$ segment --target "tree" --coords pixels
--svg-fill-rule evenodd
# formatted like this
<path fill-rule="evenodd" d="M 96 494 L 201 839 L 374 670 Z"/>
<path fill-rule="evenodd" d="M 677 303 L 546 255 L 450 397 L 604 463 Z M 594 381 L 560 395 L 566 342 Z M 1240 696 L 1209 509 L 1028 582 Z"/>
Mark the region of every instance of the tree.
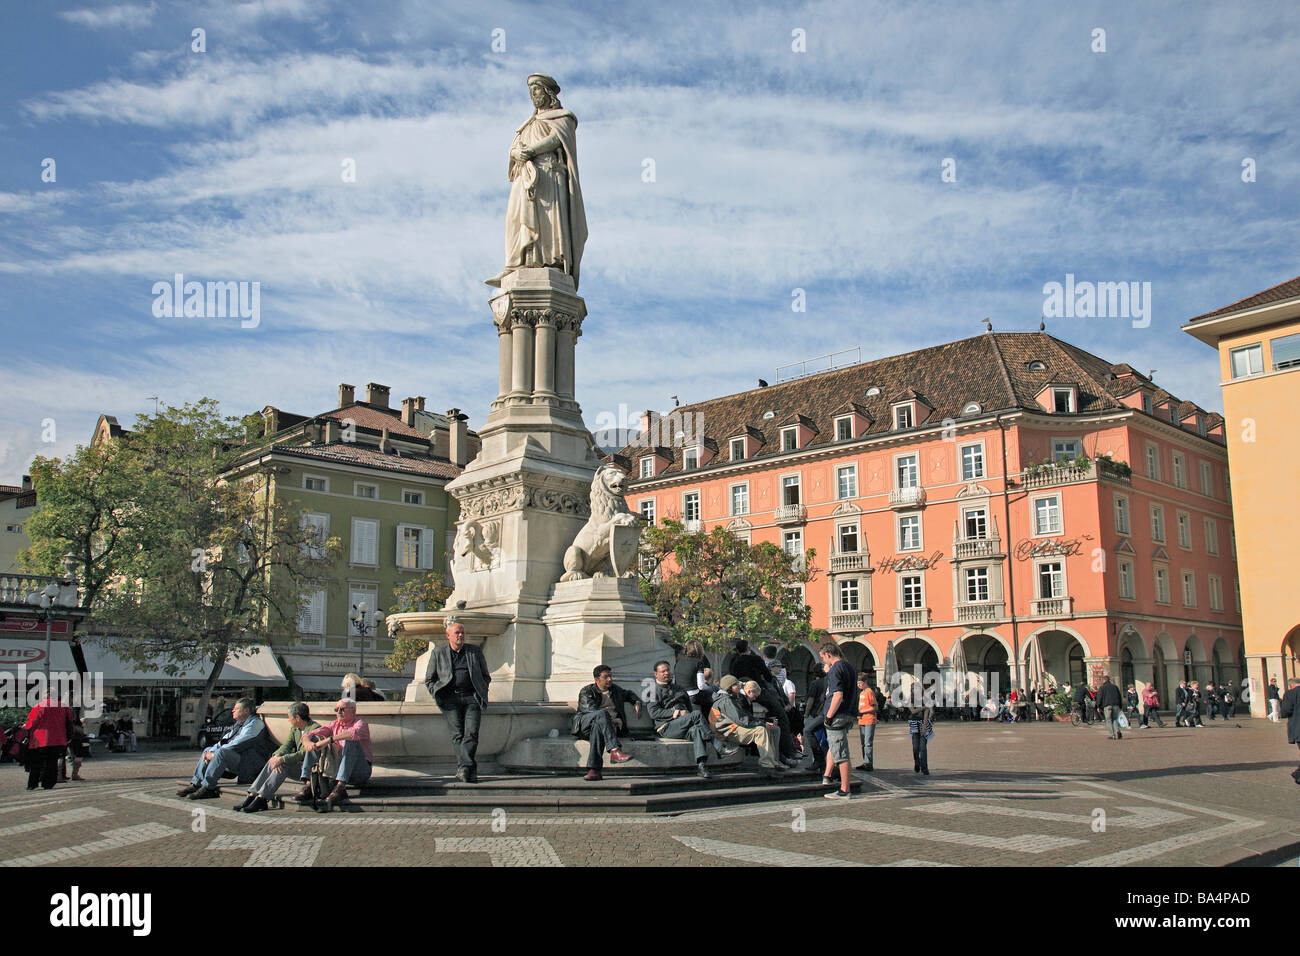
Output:
<path fill-rule="evenodd" d="M 644 557 L 640 584 L 643 595 L 670 630 L 676 644 L 698 639 L 710 651 L 725 652 L 736 638 L 791 647 L 812 639 L 811 615 L 797 588 L 818 576 L 812 562 L 816 552 L 810 549 L 801 555 L 790 555 L 776 545 L 764 542 L 752 546 L 720 526 L 706 533 L 688 533 L 680 522 L 669 519 L 658 525 L 647 525 L 642 532 L 641 546 Z"/>
<path fill-rule="evenodd" d="M 65 539 L 84 541 L 100 584 L 89 603 L 93 629 L 104 644 L 139 670 L 158 668 L 173 675 L 200 664 L 209 669 L 198 713 L 203 713 L 227 660 L 265 642 L 271 634 L 292 633 L 307 593 L 326 584 L 331 563 L 342 552 L 338 539 L 318 540 L 312 527 L 303 525 L 296 504 L 269 496 L 267 477 L 255 469 L 230 472 L 231 463 L 246 438 L 242 420 L 221 417 L 217 402 L 205 398 L 196 403 L 163 408 L 153 416 L 139 416 L 134 430 L 114 440 L 109 450 L 80 449 L 66 462 L 50 462 L 39 472 L 38 499 L 53 506 L 44 524 L 35 526 L 28 562 L 47 563 Z M 90 464 L 98 468 L 93 489 L 86 491 Z M 84 492 L 95 496 L 87 503 L 77 501 Z"/>
<path fill-rule="evenodd" d="M 404 613 L 442 607 L 452 590 L 445 584 L 443 572 L 433 571 L 423 576 L 406 581 L 393 589 L 394 613 Z M 428 649 L 429 640 L 400 632 L 394 640 L 393 650 L 385 659 L 385 664 L 390 670 L 399 673 Z"/>

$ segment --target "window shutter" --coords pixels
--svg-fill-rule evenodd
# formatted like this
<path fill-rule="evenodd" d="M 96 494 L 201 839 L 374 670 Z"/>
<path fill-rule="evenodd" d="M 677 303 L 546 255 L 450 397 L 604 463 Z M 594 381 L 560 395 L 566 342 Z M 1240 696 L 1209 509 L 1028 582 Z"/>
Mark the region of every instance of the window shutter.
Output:
<path fill-rule="evenodd" d="M 419 565 L 422 570 L 433 570 L 434 537 L 430 529 L 425 528 L 420 530 L 420 542 Z"/>
<path fill-rule="evenodd" d="M 403 548 L 405 537 L 405 530 L 410 526 L 403 524 L 398 524 L 397 528 L 396 537 L 395 562 L 398 567 L 405 567 L 404 560 Z"/>

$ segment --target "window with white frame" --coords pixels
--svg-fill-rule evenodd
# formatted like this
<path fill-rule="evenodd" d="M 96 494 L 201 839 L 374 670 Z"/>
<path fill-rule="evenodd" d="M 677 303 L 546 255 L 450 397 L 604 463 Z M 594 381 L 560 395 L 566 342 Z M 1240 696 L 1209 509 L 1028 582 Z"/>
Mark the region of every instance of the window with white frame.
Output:
<path fill-rule="evenodd" d="M 1033 503 L 1034 517 L 1034 532 L 1036 536 L 1060 534 L 1063 530 L 1060 498 L 1057 494 L 1034 499 Z"/>
<path fill-rule="evenodd" d="M 796 607 L 802 607 L 804 603 L 804 585 L 790 585 L 785 589 L 790 602 Z"/>
<path fill-rule="evenodd" d="M 802 568 L 804 559 L 803 534 L 801 530 L 784 531 L 782 544 L 785 554 L 795 559 L 796 567 Z"/>
<path fill-rule="evenodd" d="M 972 481 L 985 477 L 984 450 L 982 443 L 962 445 L 960 449 L 962 476 L 963 481 Z"/>
<path fill-rule="evenodd" d="M 410 489 L 403 489 L 402 494 L 403 504 L 422 506 L 424 503 L 424 492 Z"/>
<path fill-rule="evenodd" d="M 1141 394 L 1142 410 L 1148 414 L 1153 414 L 1153 399 L 1152 394 L 1144 390 Z"/>
<path fill-rule="evenodd" d="M 1187 488 L 1185 456 L 1181 453 L 1177 452 L 1171 452 L 1172 468 L 1172 475 L 1174 485 L 1180 488 Z"/>
<path fill-rule="evenodd" d="M 683 470 L 692 470 L 698 467 L 699 461 L 699 451 L 698 447 L 683 448 Z"/>
<path fill-rule="evenodd" d="M 788 475 L 781 478 L 782 493 L 781 504 L 786 505 L 796 505 L 801 504 L 801 480 L 799 475 Z"/>
<path fill-rule="evenodd" d="M 326 589 L 317 589 L 304 596 L 304 601 L 299 614 L 297 629 L 299 633 L 321 635 L 325 634 L 326 606 Z"/>
<path fill-rule="evenodd" d="M 654 461 L 653 456 L 647 456 L 639 459 L 639 477 L 643 479 L 654 477 Z"/>
<path fill-rule="evenodd" d="M 1215 575 L 1209 575 L 1208 580 L 1210 609 L 1218 611 L 1223 611 L 1222 583 L 1220 577 Z"/>
<path fill-rule="evenodd" d="M 749 529 L 736 529 L 731 532 L 735 538 L 747 545 L 751 544 L 752 531 Z"/>
<path fill-rule="evenodd" d="M 1050 599 L 1059 598 L 1065 596 L 1064 579 L 1064 569 L 1061 561 L 1045 561 L 1038 564 L 1037 572 L 1038 599 Z"/>
<path fill-rule="evenodd" d="M 857 612 L 859 608 L 859 594 L 858 579 L 849 578 L 838 581 L 838 606 L 841 613 Z"/>
<path fill-rule="evenodd" d="M 354 496 L 360 498 L 375 500 L 378 498 L 378 485 L 356 482 L 354 485 Z"/>
<path fill-rule="evenodd" d="M 355 639 L 359 639 L 361 633 L 352 619 L 353 611 L 364 602 L 366 606 L 366 611 L 362 619 L 364 624 L 368 629 L 368 637 L 374 638 L 375 634 L 374 623 L 374 616 L 377 605 L 378 593 L 378 586 L 373 584 L 349 583 L 348 626 L 348 635 Z M 355 640 L 353 644 L 359 644 L 359 640 Z"/>
<path fill-rule="evenodd" d="M 894 415 L 894 428 L 897 430 L 903 430 L 913 427 L 913 407 L 910 404 L 897 406 L 893 409 Z"/>
<path fill-rule="evenodd" d="M 798 431 L 797 427 L 788 427 L 781 430 L 781 451 L 786 452 L 792 451 L 798 449 Z"/>
<path fill-rule="evenodd" d="M 325 552 L 325 546 L 329 536 L 329 528 L 330 518 L 329 514 L 304 512 L 301 517 L 301 526 L 305 533 L 302 548 L 303 554 L 316 559 L 324 558 Z"/>
<path fill-rule="evenodd" d="M 1157 505 L 1151 505 L 1151 533 L 1153 541 L 1161 543 L 1165 543 L 1165 530 L 1163 506 Z"/>
<path fill-rule="evenodd" d="M 1134 565 L 1132 560 L 1126 559 L 1121 559 L 1117 562 L 1118 572 L 1118 593 L 1121 598 L 1135 599 L 1134 582 Z"/>
<path fill-rule="evenodd" d="M 963 513 L 964 535 L 964 540 L 982 540 L 988 537 L 988 523 L 987 510 L 983 507 L 966 509 Z"/>
<path fill-rule="evenodd" d="M 380 523 L 378 519 L 355 518 L 351 518 L 351 563 L 355 565 L 378 566 L 378 544 Z"/>
<path fill-rule="evenodd" d="M 837 529 L 838 547 L 838 554 L 854 554 L 859 552 L 859 526 L 857 522 L 839 525 Z"/>
<path fill-rule="evenodd" d="M 1072 413 L 1076 411 L 1075 402 L 1075 392 L 1073 388 L 1052 388 L 1052 395 L 1053 411 L 1057 413 Z"/>
<path fill-rule="evenodd" d="M 900 578 L 900 599 L 901 608 L 905 610 L 916 610 L 924 608 L 923 576 L 919 575 L 907 575 Z"/>
<path fill-rule="evenodd" d="M 1168 568 L 1157 564 L 1154 568 L 1154 582 L 1155 596 L 1154 598 L 1157 603 L 1170 604 L 1169 593 L 1169 575 Z"/>
<path fill-rule="evenodd" d="M 698 522 L 700 519 L 700 493 L 697 491 L 686 492 L 683 496 L 683 517 L 686 522 Z"/>
<path fill-rule="evenodd" d="M 967 603 L 987 602 L 990 597 L 988 568 L 984 567 L 970 568 L 965 570 L 965 583 L 966 599 Z"/>
<path fill-rule="evenodd" d="M 1160 463 L 1159 446 L 1149 442 L 1145 445 L 1146 467 L 1147 478 L 1159 481 L 1161 476 L 1160 469 Z"/>
<path fill-rule="evenodd" d="M 1201 494 L 1212 497 L 1214 494 L 1212 465 L 1208 462 L 1201 462 L 1200 467 L 1200 476 Z"/>
<path fill-rule="evenodd" d="M 921 523 L 920 515 L 915 514 L 899 515 L 898 522 L 898 530 L 899 550 L 916 550 L 922 548 Z"/>
<path fill-rule="evenodd" d="M 834 422 L 837 441 L 843 441 L 853 439 L 853 425 L 852 416 L 844 416 L 835 419 Z"/>
<path fill-rule="evenodd" d="M 896 459 L 896 488 L 901 489 L 916 488 L 919 483 L 918 455 L 912 454 L 900 456 Z"/>
<path fill-rule="evenodd" d="M 837 467 L 836 474 L 837 499 L 842 500 L 857 497 L 857 469 L 855 465 Z"/>
<path fill-rule="evenodd" d="M 654 525 L 656 521 L 656 498 L 643 499 L 639 503 L 639 512 L 642 518 L 650 525 Z"/>
<path fill-rule="evenodd" d="M 431 570 L 433 566 L 433 535 L 431 530 L 422 526 L 400 523 L 397 527 L 396 542 L 396 562 L 399 568 L 410 570 Z"/>
<path fill-rule="evenodd" d="M 1129 499 L 1125 496 L 1116 494 L 1114 498 L 1114 514 L 1115 530 L 1117 534 L 1130 534 Z"/>
<path fill-rule="evenodd" d="M 730 515 L 735 516 L 747 514 L 749 512 L 748 483 L 730 486 Z"/>
<path fill-rule="evenodd" d="M 733 438 L 730 442 L 730 457 L 732 461 L 744 460 L 745 456 L 745 439 L 742 437 L 738 438 Z"/>
<path fill-rule="evenodd" d="M 1176 516 L 1178 543 L 1180 547 L 1188 550 L 1192 549 L 1190 517 L 1187 513 L 1177 511 Z"/>
<path fill-rule="evenodd" d="M 1194 575 L 1193 571 L 1182 571 L 1182 595 L 1184 607 L 1194 607 L 1196 603 L 1196 595 Z"/>
<path fill-rule="evenodd" d="M 1263 373 L 1262 348 L 1261 342 L 1230 350 L 1231 377 L 1234 379 Z"/>
<path fill-rule="evenodd" d="M 1058 438 L 1052 440 L 1052 461 L 1057 462 L 1078 458 L 1081 453 L 1081 442 L 1077 439 L 1064 439 Z"/>
<path fill-rule="evenodd" d="M 1217 528 L 1217 523 L 1213 518 L 1207 517 L 1204 520 L 1204 525 L 1206 545 L 1206 550 L 1208 554 L 1217 556 L 1219 552 Z"/>
<path fill-rule="evenodd" d="M 304 490 L 320 492 L 328 492 L 329 488 L 329 479 L 325 477 L 310 475 L 303 475 L 303 486 Z"/>

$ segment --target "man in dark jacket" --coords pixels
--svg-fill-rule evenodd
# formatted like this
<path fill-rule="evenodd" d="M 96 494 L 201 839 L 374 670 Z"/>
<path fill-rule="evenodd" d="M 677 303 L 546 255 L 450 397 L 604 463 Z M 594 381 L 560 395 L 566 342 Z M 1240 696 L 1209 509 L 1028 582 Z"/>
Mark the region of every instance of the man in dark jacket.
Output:
<path fill-rule="evenodd" d="M 456 750 L 458 766 L 455 779 L 462 782 L 477 783 L 476 756 L 481 716 L 488 704 L 488 686 L 491 680 L 481 648 L 465 642 L 465 628 L 460 622 L 452 621 L 446 625 L 447 644 L 435 647 L 426 684 L 447 722 L 452 743 Z"/>
<path fill-rule="evenodd" d="M 1074 687 L 1073 694 L 1073 701 L 1082 719 L 1083 723 L 1088 723 L 1090 719 L 1089 695 L 1086 683 L 1082 681 Z"/>
<path fill-rule="evenodd" d="M 619 763 L 632 759 L 620 747 L 619 734 L 626 729 L 623 717 L 625 705 L 631 704 L 637 714 L 641 715 L 641 703 L 638 697 L 613 682 L 611 667 L 602 664 L 593 669 L 594 682 L 584 687 L 579 693 L 576 712 L 571 725 L 572 735 L 590 742 L 587 773 L 584 779 L 597 782 L 602 779 L 603 755 L 608 752 L 612 763 Z"/>
<path fill-rule="evenodd" d="M 1097 704 L 1102 710 L 1108 733 L 1109 739 L 1122 739 L 1122 733 L 1119 723 L 1119 718 L 1124 708 L 1124 701 L 1118 687 L 1111 682 L 1110 676 L 1106 675 L 1097 693 Z"/>
<path fill-rule="evenodd" d="M 1176 710 L 1175 715 L 1175 727 L 1181 727 L 1187 718 L 1191 696 L 1190 690 L 1187 686 L 1186 682 L 1182 680 L 1176 690 L 1175 695 Z"/>
<path fill-rule="evenodd" d="M 779 730 L 779 751 L 783 762 L 802 757 L 795 746 L 786 709 L 789 703 L 782 690 L 777 686 L 769 668 L 762 657 L 754 653 L 745 639 L 738 639 L 735 643 L 735 655 L 730 672 L 742 684 L 752 680 L 759 685 L 760 695 L 756 702 L 762 705 L 768 716 L 776 722 Z"/>
<path fill-rule="evenodd" d="M 1293 677 L 1288 682 L 1289 688 L 1286 694 L 1281 699 L 1278 711 L 1279 716 L 1287 720 L 1288 742 L 1300 746 L 1300 678 Z M 1300 766 L 1291 774 L 1296 783 L 1300 785 Z"/>
<path fill-rule="evenodd" d="M 218 743 L 205 749 L 198 762 L 190 784 L 177 792 L 177 796 L 197 800 L 221 797 L 219 783 L 225 775 L 235 776 L 240 784 L 248 784 L 256 777 L 273 752 L 273 742 L 265 723 L 256 713 L 256 703 L 250 698 L 241 698 L 234 706 L 232 713 L 235 721 L 226 731 Z"/>
<path fill-rule="evenodd" d="M 735 748 L 728 749 L 713 734 L 705 718 L 693 704 L 686 690 L 673 681 L 671 665 L 666 661 L 658 661 L 655 666 L 655 678 L 654 697 L 648 701 L 647 707 L 658 736 L 665 739 L 691 740 L 699 777 L 711 777 L 706 765 L 710 745 L 716 750 L 720 758 L 737 752 Z"/>

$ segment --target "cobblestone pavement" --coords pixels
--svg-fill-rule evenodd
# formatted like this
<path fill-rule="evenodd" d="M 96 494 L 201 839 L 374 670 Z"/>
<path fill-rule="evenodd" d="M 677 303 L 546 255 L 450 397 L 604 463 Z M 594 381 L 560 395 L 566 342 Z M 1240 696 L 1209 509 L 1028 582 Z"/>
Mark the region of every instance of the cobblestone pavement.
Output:
<path fill-rule="evenodd" d="M 189 802 L 174 797 L 175 786 L 191 772 L 196 753 L 168 751 L 95 757 L 84 765 L 88 782 L 61 785 L 52 791 L 26 792 L 19 767 L 0 766 L 0 865 L 92 865 L 307 866 L 358 863 L 405 866 L 570 866 L 617 860 L 655 865 L 822 865 L 1219 865 L 1250 851 L 1300 843 L 1300 789 L 1289 776 L 1298 759 L 1280 724 L 1241 719 L 1200 729 L 1135 730 L 1112 742 L 1101 729 L 1054 725 L 939 724 L 930 749 L 931 777 L 914 776 L 905 726 L 886 723 L 877 731 L 876 773 L 865 775 L 862 795 L 844 803 L 816 798 L 660 816 L 525 815 L 500 811 L 464 817 L 398 813 L 316 814 L 289 809 L 246 817 L 232 812 L 236 788 L 220 800 Z"/>

